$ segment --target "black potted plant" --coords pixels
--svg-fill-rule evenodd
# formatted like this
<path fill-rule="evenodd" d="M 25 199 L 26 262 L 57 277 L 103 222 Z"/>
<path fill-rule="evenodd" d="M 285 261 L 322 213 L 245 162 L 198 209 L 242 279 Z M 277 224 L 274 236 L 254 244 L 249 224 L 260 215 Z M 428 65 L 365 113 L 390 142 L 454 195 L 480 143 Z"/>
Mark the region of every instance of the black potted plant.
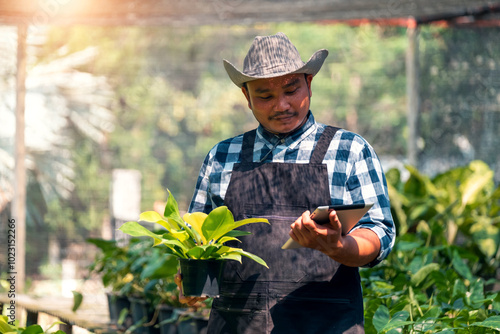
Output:
<path fill-rule="evenodd" d="M 233 260 L 240 261 L 243 255 L 266 267 L 268 266 L 263 259 L 240 248 L 230 247 L 224 244 L 229 241 L 241 241 L 237 238 L 251 233 L 235 229 L 241 226 L 252 223 L 269 223 L 265 218 L 253 218 L 236 221 L 229 209 L 225 206 L 218 207 L 208 214 L 198 212 L 185 214 L 181 219 L 177 203 L 172 194 L 168 190 L 169 194 L 163 216 L 154 211 L 142 212 L 138 221 L 154 223 L 162 227 L 160 231 L 153 232 L 135 221 L 125 223 L 118 229 L 123 232 L 135 237 L 149 236 L 154 240 L 154 246 L 161 245 L 166 246 L 165 253 L 178 257 L 183 281 L 183 293 L 187 296 L 201 296 L 212 297 L 218 295 L 219 282 L 225 260 Z"/>
<path fill-rule="evenodd" d="M 106 240 L 95 238 L 91 238 L 86 240 L 99 248 L 100 252 L 96 254 L 94 260 L 89 267 L 89 274 L 95 274 L 99 275 L 105 288 L 107 289 L 106 294 L 108 302 L 110 322 L 121 329 L 126 329 L 132 325 L 132 318 L 130 314 L 130 303 L 127 297 L 122 290 L 130 279 L 130 261 L 128 257 L 128 245 L 124 246 L 118 246 L 115 240 Z M 137 238 L 135 242 L 140 241 Z"/>

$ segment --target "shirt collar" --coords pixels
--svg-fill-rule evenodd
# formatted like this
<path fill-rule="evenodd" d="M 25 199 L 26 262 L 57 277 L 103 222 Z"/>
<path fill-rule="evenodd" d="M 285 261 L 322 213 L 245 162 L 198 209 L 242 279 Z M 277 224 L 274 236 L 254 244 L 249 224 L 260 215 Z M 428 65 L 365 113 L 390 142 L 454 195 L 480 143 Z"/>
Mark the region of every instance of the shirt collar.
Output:
<path fill-rule="evenodd" d="M 312 113 L 309 111 L 306 122 L 298 129 L 294 130 L 293 132 L 286 135 L 280 135 L 274 134 L 266 130 L 260 125 L 258 126 L 257 131 L 257 136 L 266 142 L 266 144 L 273 146 L 278 144 L 280 141 L 282 145 L 289 146 L 300 141 L 308 136 L 316 127 L 316 122 Z"/>

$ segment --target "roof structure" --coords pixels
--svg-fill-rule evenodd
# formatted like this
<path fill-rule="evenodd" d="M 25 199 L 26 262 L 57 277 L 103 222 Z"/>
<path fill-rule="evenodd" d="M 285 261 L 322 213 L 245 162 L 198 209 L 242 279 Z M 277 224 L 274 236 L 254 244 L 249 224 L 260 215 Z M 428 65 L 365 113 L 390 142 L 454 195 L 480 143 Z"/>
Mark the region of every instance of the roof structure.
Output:
<path fill-rule="evenodd" d="M 488 0 L 14 0 L 0 0 L 0 24 L 13 25 L 21 24 L 38 25 L 54 24 L 59 25 L 77 24 L 98 25 L 184 25 L 225 24 L 250 24 L 260 22 L 292 21 L 296 22 L 313 21 L 343 21 L 360 22 L 359 20 L 377 21 L 390 24 L 398 24 L 397 19 L 406 19 L 412 16 L 417 22 L 424 23 L 442 20 L 459 23 L 477 23 L 498 25 L 499 17 L 496 13 L 500 10 L 500 1 Z"/>

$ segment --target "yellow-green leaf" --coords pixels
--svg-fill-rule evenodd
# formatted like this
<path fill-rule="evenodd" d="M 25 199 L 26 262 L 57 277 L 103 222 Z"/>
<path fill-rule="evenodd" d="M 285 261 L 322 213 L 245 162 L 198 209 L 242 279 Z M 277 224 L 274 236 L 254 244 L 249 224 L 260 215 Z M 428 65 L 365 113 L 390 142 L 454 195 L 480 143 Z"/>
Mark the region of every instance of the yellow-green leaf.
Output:
<path fill-rule="evenodd" d="M 184 221 L 188 224 L 197 232 L 200 237 L 203 244 L 204 244 L 208 243 L 202 232 L 202 227 L 204 222 L 208 215 L 202 212 L 196 212 L 194 213 L 186 213 L 183 217 Z"/>
<path fill-rule="evenodd" d="M 157 235 L 138 223 L 136 222 L 130 221 L 132 222 L 127 222 L 122 225 L 119 229 L 121 231 L 132 236 L 137 237 L 148 236 L 154 239 L 154 244 L 155 246 L 161 243 L 161 240 L 158 235 Z"/>

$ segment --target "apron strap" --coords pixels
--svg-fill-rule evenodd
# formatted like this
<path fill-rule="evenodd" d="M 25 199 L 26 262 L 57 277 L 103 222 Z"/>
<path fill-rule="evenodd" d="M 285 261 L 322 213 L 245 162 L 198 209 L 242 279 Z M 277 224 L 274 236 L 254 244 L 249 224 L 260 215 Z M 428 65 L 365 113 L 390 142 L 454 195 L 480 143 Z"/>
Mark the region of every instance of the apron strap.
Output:
<path fill-rule="evenodd" d="M 254 145 L 256 134 L 256 129 L 244 133 L 242 145 L 242 150 L 240 154 L 241 156 L 241 163 L 252 163 L 253 161 L 253 155 Z"/>
<path fill-rule="evenodd" d="M 332 140 L 334 136 L 339 128 L 330 126 L 327 126 L 324 130 L 313 151 L 310 161 L 310 163 L 315 164 L 321 164 L 324 158 Z"/>

